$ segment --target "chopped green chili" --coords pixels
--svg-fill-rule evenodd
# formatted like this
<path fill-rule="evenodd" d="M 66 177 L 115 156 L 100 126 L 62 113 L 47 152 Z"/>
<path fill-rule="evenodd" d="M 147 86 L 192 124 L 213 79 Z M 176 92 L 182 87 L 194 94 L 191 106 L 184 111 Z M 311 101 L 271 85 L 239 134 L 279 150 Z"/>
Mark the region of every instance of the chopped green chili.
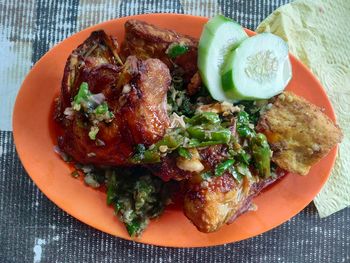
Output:
<path fill-rule="evenodd" d="M 91 126 L 90 130 L 88 134 L 88 135 L 91 140 L 95 140 L 96 138 L 97 133 L 99 132 L 99 128 L 96 126 Z"/>
<path fill-rule="evenodd" d="M 218 145 L 219 144 L 224 144 L 229 142 L 231 138 L 231 132 L 229 129 L 225 129 L 221 128 L 217 130 L 206 130 L 202 128 L 204 127 L 198 126 L 191 126 L 187 128 L 187 131 L 191 137 L 192 138 L 197 139 L 200 141 L 216 141 Z"/>
<path fill-rule="evenodd" d="M 91 97 L 91 94 L 88 88 L 88 84 L 86 82 L 82 82 L 80 86 L 79 90 L 77 94 L 74 98 L 74 105 L 80 105 L 82 101 L 87 100 L 90 95 Z"/>
<path fill-rule="evenodd" d="M 132 177 L 127 173 L 131 170 L 117 170 L 108 176 L 107 185 L 107 204 L 113 206 L 119 218 L 124 224 L 130 236 L 134 237 L 140 235 L 147 226 L 150 219 L 154 218 L 160 215 L 168 201 L 169 197 L 169 190 L 165 188 L 168 186 L 158 178 L 148 174 L 140 176 L 133 171 Z"/>
<path fill-rule="evenodd" d="M 171 43 L 166 51 L 166 54 L 171 58 L 173 59 L 184 54 L 188 52 L 188 47 L 185 45 L 181 43 Z"/>
<path fill-rule="evenodd" d="M 211 112 L 203 112 L 201 113 L 196 115 L 190 119 L 189 118 L 188 123 L 193 125 L 200 124 L 208 123 L 211 124 L 219 124 L 221 121 L 219 115 L 215 113 Z"/>
<path fill-rule="evenodd" d="M 103 104 L 98 105 L 94 111 L 97 114 L 101 114 L 101 115 L 106 113 L 108 110 L 108 106 L 106 102 L 101 103 Z"/>
<path fill-rule="evenodd" d="M 192 154 L 190 153 L 188 149 L 181 147 L 179 147 L 178 150 L 178 154 L 182 157 L 189 160 L 192 158 Z"/>
<path fill-rule="evenodd" d="M 246 138 L 254 135 L 254 133 L 255 133 L 253 129 L 249 127 L 249 114 L 244 111 L 240 111 L 238 114 L 237 119 L 237 123 L 236 128 L 238 135 L 244 138 Z"/>
<path fill-rule="evenodd" d="M 252 139 L 251 144 L 252 156 L 254 160 L 254 164 L 259 173 L 259 175 L 265 178 L 269 177 L 271 174 L 270 164 L 271 162 L 271 151 L 265 135 L 259 133 Z"/>
<path fill-rule="evenodd" d="M 222 176 L 226 170 L 227 170 L 234 164 L 234 160 L 233 159 L 229 159 L 227 160 L 226 160 L 218 164 L 215 168 L 215 176 Z"/>

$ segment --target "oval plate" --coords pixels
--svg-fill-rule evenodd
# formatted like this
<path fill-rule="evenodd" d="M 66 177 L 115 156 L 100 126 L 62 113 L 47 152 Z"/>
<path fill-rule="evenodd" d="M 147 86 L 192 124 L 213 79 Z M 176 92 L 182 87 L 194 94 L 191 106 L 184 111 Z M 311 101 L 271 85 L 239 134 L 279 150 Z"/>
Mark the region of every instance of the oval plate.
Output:
<path fill-rule="evenodd" d="M 50 132 L 50 126 L 52 122 L 51 109 L 53 101 L 59 92 L 61 81 L 66 60 L 70 53 L 95 30 L 104 29 L 108 34 L 116 36 L 120 43 L 124 38 L 124 23 L 131 18 L 135 18 L 199 38 L 203 25 L 207 22 L 208 18 L 174 14 L 149 14 L 122 18 L 105 22 L 86 29 L 68 38 L 53 48 L 38 61 L 25 79 L 17 97 L 13 117 L 13 126 L 14 138 L 18 154 L 28 174 L 44 194 L 58 206 L 77 219 L 95 228 L 110 234 L 126 239 L 130 239 L 124 227 L 115 216 L 112 208 L 106 205 L 106 194 L 88 187 L 79 180 L 74 179 L 70 174 L 70 168 L 53 150 L 54 144 Z M 313 166 L 309 174 L 303 177 L 295 174 L 289 174 L 259 195 L 253 200 L 258 207 L 257 212 L 249 212 L 239 217 L 233 224 L 222 227 L 218 232 L 207 234 L 199 232 L 184 215 L 182 211 L 177 209 L 166 209 L 163 215 L 158 219 L 152 221 L 147 229 L 137 241 L 144 243 L 166 246 L 179 247 L 188 247 L 211 246 L 242 240 L 265 232 L 283 223 L 295 215 L 311 202 L 326 181 L 334 164 L 337 149 L 335 147 L 328 155 L 317 164 Z M 311 102 L 325 109 L 325 113 L 335 121 L 334 111 L 320 83 L 301 62 L 291 56 L 293 72 L 293 77 L 287 89 L 304 97 Z M 253 32 L 247 30 L 251 36 Z"/>

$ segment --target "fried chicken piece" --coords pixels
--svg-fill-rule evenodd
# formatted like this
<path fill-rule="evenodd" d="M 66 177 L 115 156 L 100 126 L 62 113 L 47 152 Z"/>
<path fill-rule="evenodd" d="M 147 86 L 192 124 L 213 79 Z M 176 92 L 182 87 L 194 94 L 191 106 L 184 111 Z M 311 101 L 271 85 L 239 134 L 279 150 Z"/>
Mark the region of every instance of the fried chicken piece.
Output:
<path fill-rule="evenodd" d="M 62 117 L 57 118 L 63 126 L 64 134 L 58 140 L 59 147 L 79 163 L 101 165 L 129 165 L 129 158 L 133 153 L 135 145 L 141 143 L 149 146 L 162 138 L 169 124 L 166 108 L 166 96 L 171 80 L 169 70 L 166 65 L 157 59 L 149 59 L 142 61 L 133 56 L 128 57 L 123 67 L 117 67 L 114 51 L 106 45 L 102 46 L 106 37 L 105 33 L 100 31 L 94 33 L 81 45 L 76 49 L 68 59 L 62 84 L 62 90 L 59 101 L 58 111 Z M 92 124 L 87 113 L 80 111 L 75 111 L 69 118 L 65 118 L 64 111 L 70 107 L 74 97 L 77 93 L 82 82 L 87 82 L 91 94 L 102 93 L 108 105 L 109 111 L 113 112 L 114 117 L 110 122 L 99 121 L 97 125 L 98 129 L 96 139 L 92 140 L 89 136 Z"/>
<path fill-rule="evenodd" d="M 147 59 L 143 61 L 139 60 L 136 57 L 132 56 L 127 59 L 127 63 L 138 64 L 131 67 L 132 77 L 129 84 L 124 85 L 123 94 L 121 100 L 123 104 L 120 110 L 120 112 L 133 138 L 133 142 L 136 144 L 144 144 L 148 146 L 160 140 L 164 135 L 166 130 L 169 126 L 170 121 L 167 112 L 167 91 L 171 83 L 171 79 L 169 71 L 166 65 L 157 59 Z"/>
<path fill-rule="evenodd" d="M 60 119 L 60 118 L 64 117 L 63 113 L 66 108 L 71 106 L 72 99 L 77 92 L 82 79 L 85 79 L 89 73 L 90 69 L 102 65 L 109 64 L 111 69 L 117 72 L 118 59 L 117 50 L 118 44 L 115 38 L 107 36 L 103 30 L 92 32 L 88 39 L 87 39 L 73 51 L 67 60 L 62 81 L 61 92 L 56 114 L 56 118 Z M 104 78 L 104 74 L 103 76 L 100 78 Z"/>
<path fill-rule="evenodd" d="M 147 166 L 153 174 L 167 181 L 171 179 L 181 181 L 182 189 L 184 197 L 184 213 L 201 232 L 210 232 L 217 231 L 222 225 L 231 223 L 240 215 L 248 211 L 251 207 L 253 197 L 259 194 L 262 189 L 271 184 L 286 173 L 279 168 L 276 177 L 262 178 L 255 175 L 249 176 L 244 176 L 241 181 L 237 181 L 228 171 L 221 176 L 207 178 L 203 177 L 203 173 L 210 171 L 213 175 L 216 165 L 227 159 L 227 145 L 216 145 L 197 150 L 198 153 L 191 152 L 192 160 L 187 160 L 187 164 L 179 164 L 180 157 L 169 155 L 163 158 L 161 163 L 148 165 Z M 201 165 L 195 165 L 193 164 L 200 159 Z M 195 156 L 198 155 L 198 160 Z"/>
<path fill-rule="evenodd" d="M 309 171 L 312 165 L 324 157 L 342 138 L 342 133 L 339 127 L 330 120 L 328 116 L 323 113 L 321 109 L 302 98 L 290 92 L 284 92 L 276 98 L 272 105 L 271 109 L 262 115 L 257 126 L 257 130 L 265 134 L 273 152 L 272 160 L 280 167 L 290 172 L 306 175 Z"/>
<path fill-rule="evenodd" d="M 225 174 L 222 176 L 213 178 L 210 182 L 202 180 L 198 178 L 200 175 L 191 178 L 187 185 L 186 184 L 187 190 L 184 200 L 184 213 L 198 229 L 199 231 L 207 233 L 216 231 L 223 225 L 228 222 L 231 217 L 236 213 L 243 204 L 247 197 L 252 183 L 245 177 L 243 181 L 245 183 L 237 183 L 232 176 L 233 175 Z"/>
<path fill-rule="evenodd" d="M 161 60 L 169 67 L 171 71 L 174 69 L 174 64 L 180 66 L 184 71 L 184 79 L 186 84 L 189 83 L 194 74 L 197 72 L 197 52 L 198 40 L 186 35 L 182 35 L 174 31 L 160 28 L 142 21 L 136 20 L 128 20 L 125 24 L 125 38 L 121 48 L 121 54 L 124 58 L 130 55 L 136 55 L 139 59 L 153 58 L 157 58 Z M 180 43 L 184 45 L 188 48 L 187 52 L 173 59 L 168 56 L 166 52 L 170 45 L 176 43 Z"/>
<path fill-rule="evenodd" d="M 191 172 L 182 170 L 177 166 L 176 161 L 177 156 L 174 154 L 168 154 L 168 155 L 163 158 L 162 158 L 161 162 L 153 164 L 146 165 L 147 168 L 151 171 L 153 175 L 160 177 L 163 181 L 167 181 L 172 180 L 181 181 L 187 179 L 191 177 L 196 174 Z"/>
<path fill-rule="evenodd" d="M 260 193 L 262 189 L 274 182 L 280 177 L 284 175 L 283 171 L 279 170 L 276 177 L 262 178 L 254 175 L 250 176 L 244 176 L 241 181 L 236 180 L 229 172 L 225 172 L 222 176 L 205 179 L 200 173 L 193 176 L 188 180 L 183 182 L 183 187 L 185 188 L 184 205 L 184 213 L 200 231 L 205 233 L 217 231 L 222 225 L 232 223 L 237 217 L 251 208 L 251 204 L 253 197 Z M 222 145 L 215 145 L 199 151 L 206 171 L 214 171 L 216 165 L 227 158 L 226 146 Z"/>
<path fill-rule="evenodd" d="M 190 96 L 194 95 L 199 92 L 201 88 L 202 82 L 199 72 L 196 72 L 191 79 L 189 84 L 187 86 L 187 91 Z"/>

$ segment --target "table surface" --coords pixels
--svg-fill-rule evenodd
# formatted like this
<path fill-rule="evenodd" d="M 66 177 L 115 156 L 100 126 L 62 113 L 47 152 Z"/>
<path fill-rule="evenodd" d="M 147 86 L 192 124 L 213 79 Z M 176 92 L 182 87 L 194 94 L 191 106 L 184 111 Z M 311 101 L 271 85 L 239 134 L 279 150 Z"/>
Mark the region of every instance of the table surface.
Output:
<path fill-rule="evenodd" d="M 247 28 L 254 29 L 262 20 L 279 6 L 291 2 L 287 0 L 236 0 L 228 1 L 192 0 L 188 1 L 146 0 L 141 1 L 115 0 L 96 1 L 90 0 L 67 0 L 63 1 L 37 0 L 22 1 L 14 0 L 0 0 L 0 52 L 2 60 L 0 66 L 0 262 L 163 262 L 298 262 L 325 262 L 329 263 L 350 262 L 350 209 L 346 209 L 324 219 L 320 219 L 312 203 L 298 215 L 282 225 L 266 233 L 253 238 L 232 244 L 207 248 L 187 249 L 164 248 L 127 241 L 108 235 L 83 224 L 57 207 L 42 194 L 30 179 L 23 168 L 16 153 L 11 130 L 11 117 L 14 100 L 23 79 L 35 62 L 56 43 L 86 27 L 109 19 L 136 14 L 157 12 L 184 13 L 205 16 L 210 16 L 220 13 L 233 18 Z"/>

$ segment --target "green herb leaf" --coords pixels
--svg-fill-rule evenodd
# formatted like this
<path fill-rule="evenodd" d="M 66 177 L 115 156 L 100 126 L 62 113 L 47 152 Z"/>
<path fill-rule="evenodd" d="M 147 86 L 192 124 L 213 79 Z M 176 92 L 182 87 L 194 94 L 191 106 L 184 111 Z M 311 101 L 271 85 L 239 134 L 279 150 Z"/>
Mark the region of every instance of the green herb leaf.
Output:
<path fill-rule="evenodd" d="M 215 176 L 222 176 L 224 172 L 230 168 L 234 163 L 234 160 L 233 159 L 229 159 L 227 160 L 226 160 L 218 164 L 215 168 Z"/>
<path fill-rule="evenodd" d="M 134 220 L 130 223 L 126 223 L 126 227 L 128 232 L 131 237 L 134 237 L 138 235 L 141 231 L 140 227 L 140 223 L 135 220 Z"/>
<path fill-rule="evenodd" d="M 206 141 L 200 142 L 199 140 L 195 139 L 190 139 L 187 145 L 183 147 L 187 148 L 191 148 L 206 147 L 214 145 L 223 144 L 223 142 L 215 141 Z"/>
<path fill-rule="evenodd" d="M 129 168 L 126 169 L 120 168 L 110 174 L 107 180 L 107 204 L 113 205 L 115 211 L 119 218 L 125 225 L 130 236 L 139 236 L 149 223 L 149 219 L 159 216 L 163 210 L 169 197 L 170 191 L 166 188 L 166 184 L 156 177 L 148 174 L 140 176 L 136 173 L 145 172 L 145 171 L 138 168 Z"/>

